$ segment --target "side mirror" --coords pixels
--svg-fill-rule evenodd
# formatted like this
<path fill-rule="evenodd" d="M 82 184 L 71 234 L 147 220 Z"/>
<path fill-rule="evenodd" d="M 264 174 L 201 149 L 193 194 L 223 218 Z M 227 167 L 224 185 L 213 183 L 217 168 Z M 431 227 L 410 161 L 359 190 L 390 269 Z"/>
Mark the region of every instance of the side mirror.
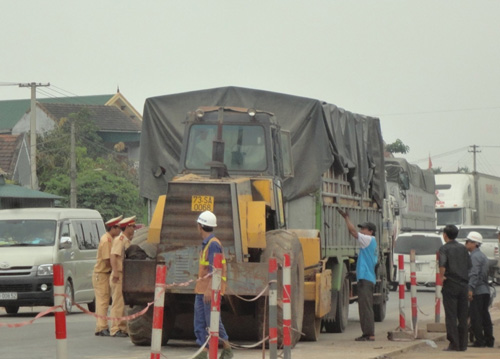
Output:
<path fill-rule="evenodd" d="M 72 247 L 72 241 L 71 237 L 67 236 L 63 236 L 62 238 L 61 236 L 59 247 L 61 249 L 68 249 Z"/>

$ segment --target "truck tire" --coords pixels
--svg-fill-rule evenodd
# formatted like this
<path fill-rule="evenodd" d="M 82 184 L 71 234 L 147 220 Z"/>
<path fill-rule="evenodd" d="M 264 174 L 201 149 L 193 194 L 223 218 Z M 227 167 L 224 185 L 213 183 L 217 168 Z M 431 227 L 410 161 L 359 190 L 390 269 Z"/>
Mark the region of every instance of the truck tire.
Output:
<path fill-rule="evenodd" d="M 304 334 L 301 340 L 308 341 L 318 341 L 321 329 L 321 322 L 322 322 L 321 318 L 317 318 L 315 314 L 315 302 L 311 301 L 306 301 L 304 307 L 304 316 L 302 330 Z"/>
<path fill-rule="evenodd" d="M 19 306 L 13 305 L 9 305 L 11 306 L 5 306 L 6 313 L 9 314 L 17 314 L 19 310 Z"/>
<path fill-rule="evenodd" d="M 268 263 L 269 257 L 276 257 L 279 264 L 283 264 L 284 254 L 289 253 L 291 257 L 291 314 L 292 318 L 291 345 L 293 348 L 300 339 L 303 327 L 304 307 L 304 261 L 301 243 L 296 235 L 290 232 L 283 230 L 274 230 L 266 233 L 266 239 L 267 245 L 261 256 L 261 263 Z M 261 339 L 268 335 L 268 321 L 269 315 L 267 301 L 261 297 L 256 306 L 257 330 L 257 335 Z M 283 319 L 282 290 L 282 266 L 278 270 L 278 346 L 282 346 L 282 323 Z"/>
<path fill-rule="evenodd" d="M 92 302 L 87 303 L 87 307 L 89 311 L 95 313 L 95 297 Z"/>
<path fill-rule="evenodd" d="M 132 319 L 127 322 L 127 327 L 129 336 L 133 344 L 139 346 L 147 346 L 151 345 L 151 340 L 153 320 L 154 307 L 153 305 L 148 308 L 146 313 L 136 318 Z M 175 322 L 175 312 L 171 310 L 169 306 L 165 306 L 164 311 L 162 337 L 162 345 L 166 345 L 172 333 Z M 143 310 L 147 306 L 143 305 L 137 305 L 130 307 L 127 306 L 125 311 L 127 316 L 135 314 Z"/>
<path fill-rule="evenodd" d="M 347 275 L 347 268 L 345 264 L 342 264 L 342 279 L 343 277 L 341 288 L 338 294 L 338 299 L 336 308 L 331 307 L 331 314 L 335 309 L 335 319 L 331 319 L 334 317 L 330 314 L 327 314 L 325 319 L 323 321 L 324 328 L 327 333 L 343 333 L 346 328 L 348 323 L 349 305 L 349 297 L 350 299 L 349 290 L 350 285 L 349 283 L 349 279 Z M 333 296 L 335 295 L 332 290 L 332 303 L 334 303 L 334 299 Z"/>

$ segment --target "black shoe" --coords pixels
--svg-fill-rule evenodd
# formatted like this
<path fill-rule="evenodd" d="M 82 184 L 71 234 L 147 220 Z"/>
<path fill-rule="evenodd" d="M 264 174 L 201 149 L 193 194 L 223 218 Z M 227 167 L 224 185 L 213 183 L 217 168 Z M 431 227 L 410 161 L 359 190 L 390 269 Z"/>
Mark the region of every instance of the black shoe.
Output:
<path fill-rule="evenodd" d="M 480 343 L 476 341 L 477 342 L 475 342 L 471 345 L 469 346 L 472 347 L 481 348 L 486 347 L 486 345 L 482 343 Z"/>
<path fill-rule="evenodd" d="M 449 347 L 443 349 L 443 351 L 458 351 L 455 347 L 451 346 L 447 346 Z"/>
<path fill-rule="evenodd" d="M 356 338 L 355 337 L 355 341 L 374 341 L 375 339 L 375 337 L 373 336 L 367 336 L 363 335 L 363 336 Z"/>
<path fill-rule="evenodd" d="M 118 332 L 113 335 L 113 337 L 127 337 L 130 336 L 126 333 L 120 330 Z"/>
<path fill-rule="evenodd" d="M 95 333 L 95 336 L 102 336 L 106 337 L 111 335 L 110 334 L 109 329 L 105 329 Z"/>

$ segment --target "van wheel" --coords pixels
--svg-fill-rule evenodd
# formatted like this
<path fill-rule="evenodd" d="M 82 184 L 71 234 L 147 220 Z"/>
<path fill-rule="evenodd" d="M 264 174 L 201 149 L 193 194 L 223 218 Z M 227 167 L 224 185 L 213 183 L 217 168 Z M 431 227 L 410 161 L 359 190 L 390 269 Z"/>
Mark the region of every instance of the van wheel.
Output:
<path fill-rule="evenodd" d="M 72 313 L 72 308 L 74 299 L 74 295 L 72 283 L 69 279 L 66 282 L 64 293 L 65 293 L 64 304 L 64 309 L 67 315 Z"/>
<path fill-rule="evenodd" d="M 17 314 L 19 309 L 19 306 L 11 305 L 13 306 L 6 306 L 5 309 L 8 315 L 9 314 Z"/>
<path fill-rule="evenodd" d="M 87 304 L 88 310 L 91 312 L 95 312 L 95 297 L 92 302 L 88 303 Z"/>

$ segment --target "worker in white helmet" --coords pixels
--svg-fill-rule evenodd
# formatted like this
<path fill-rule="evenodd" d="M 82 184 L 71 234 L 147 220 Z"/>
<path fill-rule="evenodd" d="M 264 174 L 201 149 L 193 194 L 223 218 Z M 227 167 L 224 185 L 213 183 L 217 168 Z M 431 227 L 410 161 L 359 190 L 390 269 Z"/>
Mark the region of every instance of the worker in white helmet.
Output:
<path fill-rule="evenodd" d="M 195 287 L 194 328 L 197 344 L 201 346 L 206 342 L 209 333 L 206 331 L 210 326 L 210 317 L 211 309 L 210 305 L 211 297 L 211 287 L 212 279 L 209 274 L 213 272 L 213 264 L 215 253 L 223 253 L 223 248 L 219 239 L 217 239 L 213 233 L 214 228 L 217 227 L 217 220 L 215 215 L 209 211 L 204 211 L 199 216 L 197 220 L 197 225 L 198 231 L 202 238 L 202 249 L 199 261 L 199 271 L 198 280 Z M 233 355 L 223 323 L 219 319 L 219 336 L 223 345 L 223 351 L 218 359 L 231 359 Z M 223 255 L 222 269 L 221 295 L 224 294 L 226 283 L 226 262 Z M 202 352 L 195 357 L 195 359 L 208 359 L 208 345 Z"/>
<path fill-rule="evenodd" d="M 494 347 L 494 341 L 492 323 L 488 308 L 490 299 L 488 280 L 489 263 L 487 257 L 480 249 L 483 239 L 480 233 L 472 231 L 467 235 L 465 245 L 470 254 L 472 267 L 469 271 L 469 290 L 468 295 L 470 303 L 469 312 L 471 323 L 471 327 L 475 340 L 472 347 Z"/>

